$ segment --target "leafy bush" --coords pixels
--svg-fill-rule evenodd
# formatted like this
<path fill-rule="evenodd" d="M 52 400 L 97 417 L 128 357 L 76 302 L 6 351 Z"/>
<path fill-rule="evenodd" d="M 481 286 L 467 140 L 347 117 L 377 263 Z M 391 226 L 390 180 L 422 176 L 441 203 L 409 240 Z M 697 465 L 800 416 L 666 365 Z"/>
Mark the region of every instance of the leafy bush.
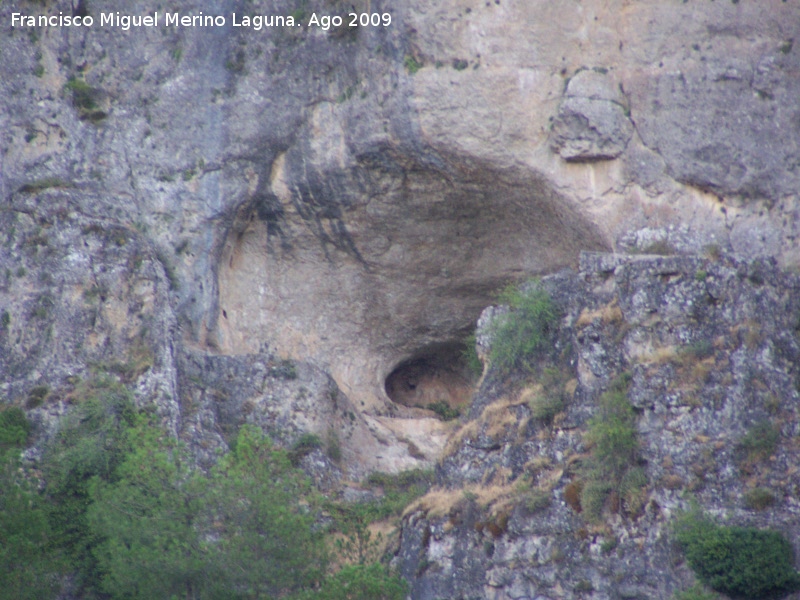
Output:
<path fill-rule="evenodd" d="M 342 458 L 342 451 L 338 433 L 332 428 L 328 430 L 327 441 L 326 454 L 330 460 L 336 463 L 340 462 Z"/>
<path fill-rule="evenodd" d="M 540 489 L 533 489 L 524 496 L 524 505 L 532 514 L 543 510 L 550 506 L 552 499 L 550 494 L 548 491 Z"/>
<path fill-rule="evenodd" d="M 343 568 L 337 573 L 327 578 L 318 590 L 304 592 L 292 598 L 294 600 L 402 600 L 406 597 L 407 585 L 401 578 L 393 574 L 382 565 L 376 563 L 369 565 L 350 565 Z"/>
<path fill-rule="evenodd" d="M 405 507 L 428 491 L 433 483 L 435 474 L 429 470 L 414 469 L 394 474 L 375 472 L 369 475 L 367 479 L 367 484 L 374 487 L 381 487 L 383 494 L 382 498 L 369 504 L 370 518 L 374 520 L 384 519 L 394 515 L 399 515 Z"/>
<path fill-rule="evenodd" d="M 608 390 L 600 398 L 596 414 L 589 422 L 586 438 L 591 447 L 591 457 L 582 472 L 586 480 L 581 497 L 581 505 L 589 520 L 599 520 L 612 494 L 616 501 L 613 510 L 618 510 L 620 501 L 624 500 L 628 513 L 637 513 L 643 504 L 647 478 L 644 470 L 637 466 L 640 448 L 636 424 L 637 416 L 627 397 L 627 388 L 630 380 L 628 375 L 623 375 L 613 382 Z"/>
<path fill-rule="evenodd" d="M 29 391 L 26 403 L 26 407 L 30 409 L 35 408 L 42 405 L 49 395 L 50 393 L 50 388 L 45 385 L 39 385 L 34 387 Z"/>
<path fill-rule="evenodd" d="M 321 531 L 314 531 L 312 514 L 300 503 L 310 489 L 306 477 L 292 466 L 286 453 L 275 449 L 256 427 L 243 426 L 234 449 L 207 475 L 194 468 L 184 448 L 152 426 L 143 426 L 132 432 L 133 448 L 118 470 L 115 482 L 94 481 L 88 518 L 92 534 L 101 540 L 95 550 L 104 574 L 100 588 L 114 598 L 139 599 L 181 597 L 204 598 L 236 597 L 232 590 L 246 591 L 245 597 L 276 597 L 314 585 L 320 579 L 326 564 Z"/>
<path fill-rule="evenodd" d="M 557 330 L 559 318 L 559 311 L 547 292 L 537 284 L 529 284 L 525 291 L 514 288 L 508 288 L 501 294 L 500 301 L 510 306 L 510 312 L 495 319 L 491 329 L 492 341 L 489 357 L 493 366 L 502 372 L 507 373 L 517 366 L 533 371 L 532 359 L 541 354 Z"/>
<path fill-rule="evenodd" d="M 768 489 L 759 487 L 747 491 L 744 495 L 744 503 L 747 508 L 754 510 L 764 510 L 776 503 L 776 499 L 772 492 Z"/>
<path fill-rule="evenodd" d="M 32 483 L 23 476 L 19 458 L 10 453 L 0 457 L 0 597 L 18 600 L 44 600 L 55 598 L 59 590 L 61 574 L 64 565 L 58 552 L 52 550 L 49 544 L 50 532 L 45 504 Z M 0 415 L 4 415 L 10 411 L 4 411 Z"/>
<path fill-rule="evenodd" d="M 427 408 L 437 414 L 442 420 L 446 421 L 453 420 L 459 417 L 461 413 L 459 409 L 450 407 L 445 401 L 438 401 L 428 404 Z"/>
<path fill-rule="evenodd" d="M 96 541 L 90 533 L 86 519 L 90 483 L 95 477 L 106 481 L 112 478 L 117 467 L 124 459 L 128 448 L 127 430 L 135 424 L 136 416 L 131 395 L 124 387 L 110 379 L 99 377 L 82 384 L 76 391 L 80 403 L 62 421 L 57 435 L 45 450 L 43 470 L 47 484 L 45 489 L 54 544 L 65 553 L 77 575 L 78 585 L 90 587 L 98 586 L 100 574 L 94 552 Z"/>
<path fill-rule="evenodd" d="M 700 580 L 714 590 L 735 598 L 744 598 L 751 600 L 781 597 L 800 589 L 800 574 L 794 568 L 794 551 L 787 539 L 779 532 L 746 527 L 720 526 L 701 514 L 697 509 L 679 518 L 675 526 L 675 537 L 684 552 L 688 563 Z"/>
<path fill-rule="evenodd" d="M 66 579 L 80 598 L 136 599 L 191 597 L 198 600 L 220 598 L 262 598 L 399 600 L 405 596 L 405 582 L 374 561 L 380 548 L 367 529 L 373 518 L 396 514 L 415 497 L 425 492 L 432 482 L 432 472 L 416 471 L 395 475 L 373 474 L 370 484 L 383 487 L 383 499 L 333 513 L 336 528 L 361 544 L 355 549 L 359 563 L 326 577 L 329 555 L 324 538 L 326 530 L 317 519 L 322 507 L 306 476 L 292 465 L 289 452 L 275 449 L 257 428 L 244 425 L 231 451 L 207 473 L 197 468 L 185 447 L 161 429 L 156 416 L 135 412 L 130 393 L 113 379 L 99 377 L 77 385 L 74 395 L 76 404 L 45 451 L 42 466 L 46 486 L 40 494 L 35 481 L 29 481 L 13 450 L 27 440 L 27 422 L 19 408 L 0 411 L 0 440 L 10 450 L 0 463 L 0 595 L 26 600 L 52 599 Z M 322 443 L 315 435 L 301 436 L 294 450 L 317 446 Z M 350 558 L 341 554 L 339 565 Z"/>
<path fill-rule="evenodd" d="M 556 394 L 546 394 L 533 397 L 529 403 L 531 412 L 531 416 L 535 419 L 545 424 L 551 424 L 555 416 L 564 410 L 565 405 L 563 396 Z"/>
<path fill-rule="evenodd" d="M 702 360 L 710 357 L 714 355 L 714 347 L 710 340 L 699 340 L 681 348 L 680 352 L 684 360 Z"/>
<path fill-rule="evenodd" d="M 410 75 L 413 75 L 421 69 L 424 65 L 420 62 L 412 55 L 407 55 L 404 60 L 404 65 Z"/>
<path fill-rule="evenodd" d="M 621 378 L 613 383 L 608 391 L 601 396 L 596 414 L 590 421 L 586 439 L 592 444 L 592 453 L 594 466 L 613 479 L 619 480 L 625 472 L 637 459 L 639 447 L 638 435 L 636 425 L 636 414 L 626 395 L 628 380 Z"/>
<path fill-rule="evenodd" d="M 545 368 L 539 380 L 543 389 L 542 393 L 533 397 L 529 402 L 529 407 L 533 418 L 547 425 L 552 424 L 554 417 L 565 409 L 567 401 L 567 395 L 564 388 L 565 378 L 564 374 L 556 368 Z"/>
<path fill-rule="evenodd" d="M 64 89 L 71 92 L 73 105 L 77 110 L 81 118 L 96 122 L 105 118 L 108 115 L 100 109 L 98 103 L 100 100 L 101 94 L 100 90 L 89 85 L 85 80 L 75 77 L 71 77 L 64 86 Z"/>
<path fill-rule="evenodd" d="M 738 445 L 738 450 L 746 461 L 753 462 L 764 460 L 775 452 L 779 440 L 780 432 L 770 421 L 761 421 L 753 426 L 742 438 Z"/>
<path fill-rule="evenodd" d="M 303 434 L 294 443 L 289 453 L 290 460 L 294 466 L 298 466 L 304 457 L 311 453 L 316 449 L 322 448 L 323 444 L 322 440 L 315 434 L 307 432 Z"/>
<path fill-rule="evenodd" d="M 0 454 L 7 450 L 14 448 L 21 448 L 26 444 L 30 431 L 30 424 L 27 419 L 23 410 L 17 407 L 9 407 L 4 410 L 0 411 Z"/>

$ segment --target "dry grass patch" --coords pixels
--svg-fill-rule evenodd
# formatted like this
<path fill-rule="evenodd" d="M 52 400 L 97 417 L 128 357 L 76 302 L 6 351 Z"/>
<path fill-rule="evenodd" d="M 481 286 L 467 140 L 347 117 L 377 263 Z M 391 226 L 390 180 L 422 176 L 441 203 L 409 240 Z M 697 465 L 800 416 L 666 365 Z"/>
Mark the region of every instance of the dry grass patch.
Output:
<path fill-rule="evenodd" d="M 472 441 L 476 439 L 478 434 L 479 424 L 478 420 L 473 420 L 462 426 L 448 439 L 443 453 L 443 457 L 448 457 L 456 453 L 466 440 Z"/>
<path fill-rule="evenodd" d="M 455 453 L 466 440 L 475 440 L 482 429 L 487 437 L 494 440 L 505 434 L 510 427 L 518 425 L 519 418 L 510 408 L 524 404 L 518 395 L 515 399 L 502 398 L 485 407 L 480 416 L 459 428 L 448 440 L 443 454 L 444 458 Z"/>
<path fill-rule="evenodd" d="M 508 484 L 512 476 L 512 472 L 510 468 L 504 467 L 500 467 L 486 472 L 482 482 L 482 486 L 497 485 L 503 486 Z"/>
<path fill-rule="evenodd" d="M 676 346 L 672 345 L 653 348 L 651 351 L 638 357 L 638 362 L 645 365 L 663 365 L 675 361 L 678 353 Z"/>
<path fill-rule="evenodd" d="M 599 319 L 604 324 L 621 322 L 624 318 L 621 310 L 618 305 L 618 299 L 616 299 L 604 306 L 597 309 L 591 310 L 584 308 L 576 321 L 576 327 L 584 327 Z"/>
<path fill-rule="evenodd" d="M 403 517 L 422 511 L 426 517 L 430 519 L 441 518 L 449 515 L 460 505 L 466 502 L 474 502 L 481 508 L 493 514 L 500 512 L 514 504 L 515 498 L 519 495 L 516 483 L 512 482 L 504 485 L 479 485 L 475 484 L 456 489 L 434 489 L 407 507 L 403 513 Z"/>
<path fill-rule="evenodd" d="M 516 414 L 509 409 L 516 404 L 506 400 L 487 406 L 484 410 L 480 418 L 486 429 L 485 433 L 487 437 L 494 440 L 500 438 L 510 426 L 515 426 L 519 420 Z"/>

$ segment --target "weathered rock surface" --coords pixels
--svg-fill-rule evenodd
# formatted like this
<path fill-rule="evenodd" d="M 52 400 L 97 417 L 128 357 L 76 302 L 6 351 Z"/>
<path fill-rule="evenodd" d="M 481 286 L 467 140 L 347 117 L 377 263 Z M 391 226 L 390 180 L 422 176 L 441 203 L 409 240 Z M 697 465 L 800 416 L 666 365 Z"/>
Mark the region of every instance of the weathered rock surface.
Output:
<path fill-rule="evenodd" d="M 657 242 L 695 253 L 710 245 L 790 266 L 799 264 L 797 30 L 800 10 L 795 2 L 715 3 L 506 1 L 474 4 L 466 0 L 391 2 L 308 0 L 304 15 L 367 10 L 392 13 L 392 26 L 331 30 L 303 27 L 254 30 L 230 26 L 201 28 L 10 28 L 10 13 L 71 13 L 72 2 L 11 0 L 0 6 L 0 220 L 5 244 L 0 251 L 0 314 L 10 315 L 0 334 L 0 376 L 4 401 L 35 404 L 45 432 L 67 406 L 74 378 L 85 376 L 93 364 L 116 369 L 205 459 L 224 446 L 228 428 L 251 418 L 274 430 L 325 432 L 343 414 L 325 400 L 325 389 L 338 389 L 356 416 L 357 437 L 342 441 L 347 470 L 395 470 L 435 460 L 449 433 L 432 415 L 392 404 L 385 391 L 386 376 L 442 344 L 460 343 L 503 284 L 577 265 L 580 250 L 643 250 Z M 88 10 L 142 14 L 165 8 L 149 1 L 109 0 Z M 218 368 L 250 381 L 217 408 L 210 389 L 219 389 Z M 244 9 L 236 0 L 181 3 L 181 13 L 226 14 Z M 256 13 L 292 15 L 296 2 L 257 0 L 246 5 Z M 299 364 L 297 382 L 270 378 L 253 383 L 282 360 Z M 236 414 L 252 404 L 258 417 Z M 318 401 L 317 415 L 300 418 Z"/>
<path fill-rule="evenodd" d="M 626 99 L 603 69 L 602 71 L 585 70 L 578 73 L 569 81 L 565 94 L 553 124 L 551 147 L 566 160 L 576 162 L 617 158 L 625 149 L 633 132 L 633 126 L 628 117 L 629 109 L 626 105 Z"/>
<path fill-rule="evenodd" d="M 796 548 L 800 542 L 796 437 L 798 432 L 799 280 L 768 261 L 692 256 L 628 256 L 584 253 L 579 274 L 563 273 L 542 280 L 563 312 L 562 328 L 554 342 L 552 360 L 563 369 L 568 397 L 565 410 L 548 424 L 533 417 L 526 390 L 536 389 L 536 377 L 514 374 L 501 376 L 489 366 L 463 428 L 453 436 L 438 469 L 439 488 L 408 510 L 396 563 L 413 585 L 412 598 L 578 598 L 589 590 L 600 598 L 666 598 L 690 585 L 692 577 L 670 540 L 670 518 L 694 496 L 710 514 L 725 515 L 728 523 L 774 527 L 786 533 Z M 620 500 L 619 514 L 611 514 L 600 524 L 585 520 L 568 489 L 578 479 L 588 448 L 583 434 L 601 393 L 624 371 L 632 376 L 628 395 L 638 414 L 637 426 L 647 478 L 646 495 L 635 509 Z M 740 443 L 748 430 L 768 422 L 780 432 L 773 455 L 757 460 L 744 458 Z M 748 507 L 743 495 L 755 487 L 768 488 L 776 503 L 766 512 Z M 539 492 L 539 502 L 531 503 L 531 487 Z"/>

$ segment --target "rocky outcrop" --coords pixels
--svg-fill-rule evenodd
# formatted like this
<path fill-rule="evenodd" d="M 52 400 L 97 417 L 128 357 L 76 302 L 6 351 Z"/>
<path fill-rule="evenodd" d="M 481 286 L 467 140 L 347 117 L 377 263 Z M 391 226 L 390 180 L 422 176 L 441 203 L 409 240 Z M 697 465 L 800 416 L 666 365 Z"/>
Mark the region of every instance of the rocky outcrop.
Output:
<path fill-rule="evenodd" d="M 614 159 L 621 155 L 625 149 L 633 133 L 633 126 L 629 119 L 630 110 L 621 91 L 607 75 L 605 69 L 593 71 L 587 70 L 578 72 L 568 83 L 564 96 L 553 124 L 551 139 L 551 148 L 567 161 L 584 161 Z"/>
<path fill-rule="evenodd" d="M 562 273 L 541 281 L 562 310 L 561 328 L 542 362 L 561 372 L 554 387 L 551 374 L 499 373 L 490 364 L 462 429 L 454 434 L 438 468 L 439 487 L 407 510 L 396 563 L 413 585 L 412 598 L 577 598 L 588 592 L 600 598 L 667 598 L 692 584 L 692 575 L 672 541 L 671 520 L 693 497 L 711 514 L 725 517 L 729 523 L 778 528 L 798 547 L 796 450 L 799 342 L 797 324 L 800 307 L 797 276 L 785 274 L 768 261 L 748 261 L 725 256 L 634 256 L 583 254 L 580 273 Z M 597 413 L 598 397 L 624 372 L 630 379 L 627 395 L 635 410 L 644 479 L 635 496 L 609 499 L 600 521 L 581 512 L 580 483 L 591 448 L 585 435 L 589 419 Z M 753 431 L 773 431 L 773 445 L 763 454 L 748 454 L 746 441 Z M 535 400 L 543 393 L 565 395 L 557 413 L 543 418 Z M 755 488 L 770 497 L 769 510 L 751 500 Z"/>

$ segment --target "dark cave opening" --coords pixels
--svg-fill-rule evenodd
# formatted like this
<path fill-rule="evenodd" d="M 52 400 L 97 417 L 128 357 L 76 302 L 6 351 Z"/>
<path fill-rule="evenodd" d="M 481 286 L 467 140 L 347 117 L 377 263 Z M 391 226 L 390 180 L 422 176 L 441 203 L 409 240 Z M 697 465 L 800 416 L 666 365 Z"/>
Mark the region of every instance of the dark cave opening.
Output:
<path fill-rule="evenodd" d="M 385 390 L 389 398 L 397 404 L 410 407 L 429 408 L 438 406 L 440 409 L 445 405 L 451 409 L 463 409 L 470 400 L 478 376 L 470 370 L 466 356 L 466 345 L 461 342 L 451 342 L 432 345 L 417 351 L 414 355 L 398 364 L 385 380 Z"/>

